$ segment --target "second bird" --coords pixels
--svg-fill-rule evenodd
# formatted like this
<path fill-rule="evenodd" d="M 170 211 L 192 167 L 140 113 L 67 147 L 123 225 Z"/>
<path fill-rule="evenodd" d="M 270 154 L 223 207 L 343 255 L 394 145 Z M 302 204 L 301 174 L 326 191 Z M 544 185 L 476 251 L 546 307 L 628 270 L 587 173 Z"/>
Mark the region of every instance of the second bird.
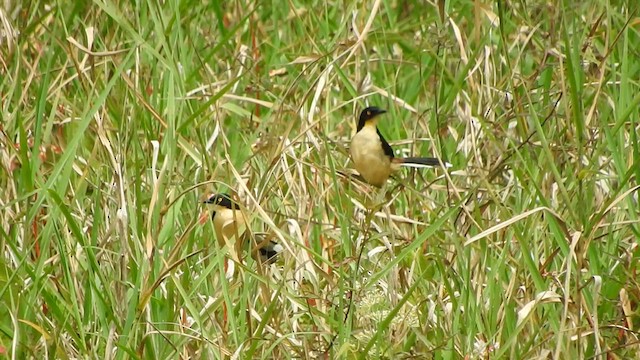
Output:
<path fill-rule="evenodd" d="M 208 198 L 204 203 L 212 205 L 213 209 L 212 219 L 217 240 L 221 248 L 227 245 L 230 251 L 234 251 L 235 255 L 239 256 L 243 246 L 250 241 L 249 232 L 246 228 L 246 219 L 238 205 L 228 194 L 217 194 Z M 271 240 L 267 241 L 257 236 L 256 241 L 259 247 L 258 251 L 261 262 L 266 263 L 272 263 L 276 261 L 278 254 L 284 249 L 281 245 Z M 255 248 L 252 252 L 254 255 Z"/>
<path fill-rule="evenodd" d="M 357 132 L 351 140 L 350 153 L 356 169 L 365 181 L 374 186 L 381 187 L 384 185 L 392 172 L 398 170 L 401 166 L 414 167 L 432 167 L 439 166 L 440 162 L 437 158 L 427 157 L 409 157 L 403 158 L 394 156 L 393 150 L 377 128 L 377 124 L 379 119 L 379 115 L 386 113 L 386 111 L 377 107 L 368 107 L 362 111 L 358 120 L 357 128 Z M 444 163 L 445 166 L 451 166 L 447 163 Z"/>

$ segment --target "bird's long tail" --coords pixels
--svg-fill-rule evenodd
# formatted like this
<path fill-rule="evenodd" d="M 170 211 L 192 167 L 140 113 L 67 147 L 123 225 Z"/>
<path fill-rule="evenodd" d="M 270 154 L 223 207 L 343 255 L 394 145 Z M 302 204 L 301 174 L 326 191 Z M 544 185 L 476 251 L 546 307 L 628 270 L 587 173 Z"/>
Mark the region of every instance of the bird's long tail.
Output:
<path fill-rule="evenodd" d="M 420 168 L 431 167 L 437 167 L 441 165 L 439 159 L 431 157 L 407 157 L 405 158 L 394 158 L 394 162 L 398 163 L 401 166 Z M 443 161 L 443 165 L 447 168 L 452 166 L 449 162 Z"/>
<path fill-rule="evenodd" d="M 273 263 L 277 260 L 278 256 L 284 249 L 284 247 L 276 242 L 267 238 L 268 234 L 264 233 L 254 233 L 256 245 L 252 250 L 251 248 L 252 257 L 257 260 L 256 256 L 259 255 L 259 258 L 262 263 L 269 264 Z"/>
<path fill-rule="evenodd" d="M 281 245 L 273 241 L 269 241 L 269 243 L 259 249 L 260 256 L 262 261 L 269 264 L 273 263 L 277 261 L 278 255 L 285 249 Z"/>

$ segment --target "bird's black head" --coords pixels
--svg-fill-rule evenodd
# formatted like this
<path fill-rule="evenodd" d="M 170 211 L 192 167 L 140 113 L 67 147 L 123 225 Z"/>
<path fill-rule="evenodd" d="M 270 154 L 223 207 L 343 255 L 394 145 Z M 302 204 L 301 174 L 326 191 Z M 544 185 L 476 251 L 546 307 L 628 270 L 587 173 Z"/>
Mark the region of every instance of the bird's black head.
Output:
<path fill-rule="evenodd" d="M 231 198 L 228 194 L 215 194 L 213 195 L 205 201 L 203 202 L 206 204 L 212 204 L 220 206 L 229 209 L 234 210 L 238 210 L 239 208 L 237 204 Z"/>
<path fill-rule="evenodd" d="M 357 131 L 359 131 L 364 127 L 367 122 L 386 112 L 386 110 L 373 106 L 372 107 L 368 107 L 364 109 L 361 113 L 359 118 L 357 127 Z"/>

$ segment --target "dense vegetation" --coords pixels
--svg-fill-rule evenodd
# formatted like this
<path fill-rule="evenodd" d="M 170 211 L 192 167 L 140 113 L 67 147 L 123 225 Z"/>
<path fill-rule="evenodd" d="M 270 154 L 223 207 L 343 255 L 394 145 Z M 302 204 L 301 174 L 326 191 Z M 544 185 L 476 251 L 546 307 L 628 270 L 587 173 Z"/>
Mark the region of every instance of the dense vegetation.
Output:
<path fill-rule="evenodd" d="M 21 358 L 277 358 L 401 358 L 622 359 L 638 357 L 638 223 L 640 19 L 633 2 L 507 1 L 278 1 L 177 1 L 155 2 L 97 0 L 92 2 L 5 1 L 0 12 L 0 162 L 0 223 L 0 354 Z M 454 164 L 450 170 L 402 171 L 380 191 L 353 178 L 348 149 L 358 112 L 368 104 L 386 108 L 379 128 L 399 153 L 442 157 Z M 287 249 L 276 264 L 262 267 L 247 255 L 230 280 L 224 277 L 226 249 L 219 249 L 202 199 L 219 192 L 229 192 L 241 202 L 255 232 L 267 232 Z"/>

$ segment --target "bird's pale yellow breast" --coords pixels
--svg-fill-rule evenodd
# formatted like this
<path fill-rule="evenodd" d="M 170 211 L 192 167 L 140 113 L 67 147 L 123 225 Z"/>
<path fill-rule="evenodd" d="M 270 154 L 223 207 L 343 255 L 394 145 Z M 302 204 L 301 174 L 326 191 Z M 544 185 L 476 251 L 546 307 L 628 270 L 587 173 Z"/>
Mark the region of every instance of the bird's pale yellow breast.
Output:
<path fill-rule="evenodd" d="M 244 216 L 240 210 L 233 210 L 225 208 L 216 209 L 216 213 L 213 219 L 214 227 L 216 234 L 217 240 L 221 247 L 228 243 L 235 244 L 240 243 L 240 239 L 246 228 L 246 221 Z"/>
<path fill-rule="evenodd" d="M 381 141 L 376 129 L 375 122 L 364 126 L 352 139 L 350 147 L 351 156 L 355 167 L 359 174 L 370 184 L 380 187 L 385 184 L 391 172 L 391 160 L 384 152 Z"/>

